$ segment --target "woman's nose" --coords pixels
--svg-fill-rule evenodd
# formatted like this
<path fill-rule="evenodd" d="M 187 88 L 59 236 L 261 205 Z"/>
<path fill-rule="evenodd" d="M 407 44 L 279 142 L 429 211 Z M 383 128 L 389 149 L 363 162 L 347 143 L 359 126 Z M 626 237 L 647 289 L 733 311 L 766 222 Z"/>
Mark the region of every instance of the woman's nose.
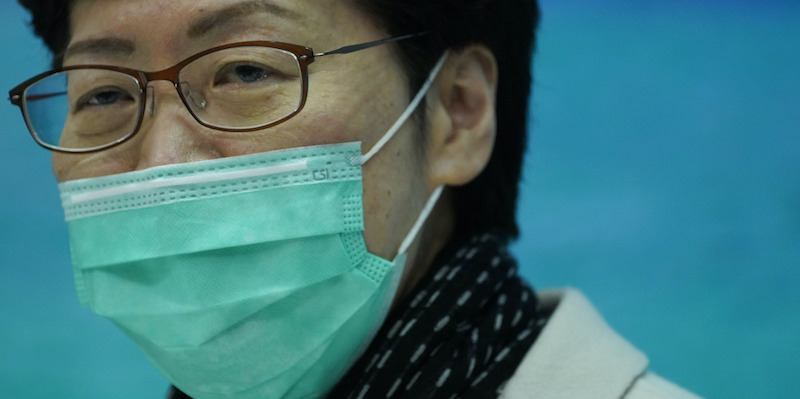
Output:
<path fill-rule="evenodd" d="M 185 163 L 218 158 L 220 153 L 215 147 L 211 139 L 213 132 L 199 124 L 191 115 L 179 96 L 175 88 L 170 82 L 152 82 L 148 87 L 146 95 L 145 114 L 140 128 L 135 139 L 139 150 L 139 155 L 136 169 L 139 170 L 167 164 Z"/>

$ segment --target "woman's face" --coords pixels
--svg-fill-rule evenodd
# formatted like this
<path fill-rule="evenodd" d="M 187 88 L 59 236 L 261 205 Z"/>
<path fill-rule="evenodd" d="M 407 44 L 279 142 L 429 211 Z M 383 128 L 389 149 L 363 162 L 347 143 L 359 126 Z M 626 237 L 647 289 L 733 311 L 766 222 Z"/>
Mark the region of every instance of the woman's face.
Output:
<path fill-rule="evenodd" d="M 169 81 L 150 82 L 147 110 L 140 130 L 131 140 L 107 150 L 89 154 L 54 154 L 53 160 L 54 173 L 59 181 L 122 173 L 161 165 L 197 161 L 290 148 L 324 144 L 362 141 L 362 153 L 371 148 L 408 106 L 411 96 L 404 75 L 389 46 L 383 45 L 350 54 L 321 57 L 309 66 L 309 85 L 307 101 L 303 110 L 293 118 L 272 128 L 248 133 L 228 133 L 203 127 L 194 120 Z M 384 38 L 388 35 L 346 1 L 326 0 L 170 0 L 76 0 L 71 11 L 72 36 L 66 54 L 65 65 L 96 64 L 123 66 L 145 71 L 162 70 L 202 50 L 229 43 L 253 40 L 281 41 L 311 47 L 316 52 Z M 365 239 L 370 252 L 391 260 L 432 190 L 425 177 L 425 163 L 416 124 L 409 121 L 388 144 L 363 167 L 364 185 Z M 413 269 L 414 255 L 412 248 L 408 260 Z"/>

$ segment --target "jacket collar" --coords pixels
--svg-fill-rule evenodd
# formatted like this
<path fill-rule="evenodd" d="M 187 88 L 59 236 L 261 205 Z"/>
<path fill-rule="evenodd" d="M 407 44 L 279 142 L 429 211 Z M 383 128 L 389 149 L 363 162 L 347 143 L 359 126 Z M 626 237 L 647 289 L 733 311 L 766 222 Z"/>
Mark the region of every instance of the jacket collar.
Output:
<path fill-rule="evenodd" d="M 512 378 L 508 381 L 501 399 L 516 399 L 537 397 L 548 398 L 576 398 L 617 399 L 623 396 L 637 378 L 645 372 L 648 361 L 644 354 L 634 347 L 608 326 L 598 312 L 579 291 L 571 289 L 537 292 L 543 311 L 552 312 L 552 316 L 532 347 L 528 352 Z"/>

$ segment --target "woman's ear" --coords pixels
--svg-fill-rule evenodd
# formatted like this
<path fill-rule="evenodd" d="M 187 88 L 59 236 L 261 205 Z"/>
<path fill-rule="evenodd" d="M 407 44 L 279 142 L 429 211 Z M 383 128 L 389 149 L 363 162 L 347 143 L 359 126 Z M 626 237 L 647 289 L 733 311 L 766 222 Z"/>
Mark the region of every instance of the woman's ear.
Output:
<path fill-rule="evenodd" d="M 451 51 L 428 96 L 429 138 L 427 154 L 430 183 L 432 187 L 444 184 L 456 186 L 466 184 L 480 174 L 488 162 L 492 152 L 495 138 L 495 101 L 498 75 L 496 59 L 491 51 L 485 45 L 475 44 L 456 51 Z"/>

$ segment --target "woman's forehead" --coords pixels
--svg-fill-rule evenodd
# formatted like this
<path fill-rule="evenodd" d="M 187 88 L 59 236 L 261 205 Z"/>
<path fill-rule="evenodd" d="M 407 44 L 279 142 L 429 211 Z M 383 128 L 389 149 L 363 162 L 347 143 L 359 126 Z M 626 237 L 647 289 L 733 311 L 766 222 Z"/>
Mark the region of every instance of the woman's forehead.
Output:
<path fill-rule="evenodd" d="M 287 30 L 310 30 L 326 32 L 340 28 L 363 27 L 370 24 L 365 15 L 357 11 L 352 2 L 340 0 L 173 0 L 166 2 L 159 0 L 75 0 L 71 8 L 71 20 L 74 35 L 88 29 L 117 31 L 125 29 L 143 31 L 160 31 L 167 27 L 182 31 L 189 37 L 202 36 L 219 29 L 244 21 L 262 24 L 273 24 Z"/>
<path fill-rule="evenodd" d="M 271 40 L 303 45 L 322 51 L 349 44 L 357 40 L 365 41 L 377 39 L 381 34 L 373 28 L 373 24 L 348 1 L 338 0 L 173 0 L 166 2 L 159 0 L 78 0 L 73 3 L 71 18 L 72 36 L 65 53 L 65 63 L 71 63 L 70 57 L 85 50 L 107 52 L 123 50 L 137 57 L 151 58 L 155 55 L 166 55 L 179 58 L 218 45 L 247 40 Z M 104 53 L 90 54 L 79 61 L 111 62 Z"/>

